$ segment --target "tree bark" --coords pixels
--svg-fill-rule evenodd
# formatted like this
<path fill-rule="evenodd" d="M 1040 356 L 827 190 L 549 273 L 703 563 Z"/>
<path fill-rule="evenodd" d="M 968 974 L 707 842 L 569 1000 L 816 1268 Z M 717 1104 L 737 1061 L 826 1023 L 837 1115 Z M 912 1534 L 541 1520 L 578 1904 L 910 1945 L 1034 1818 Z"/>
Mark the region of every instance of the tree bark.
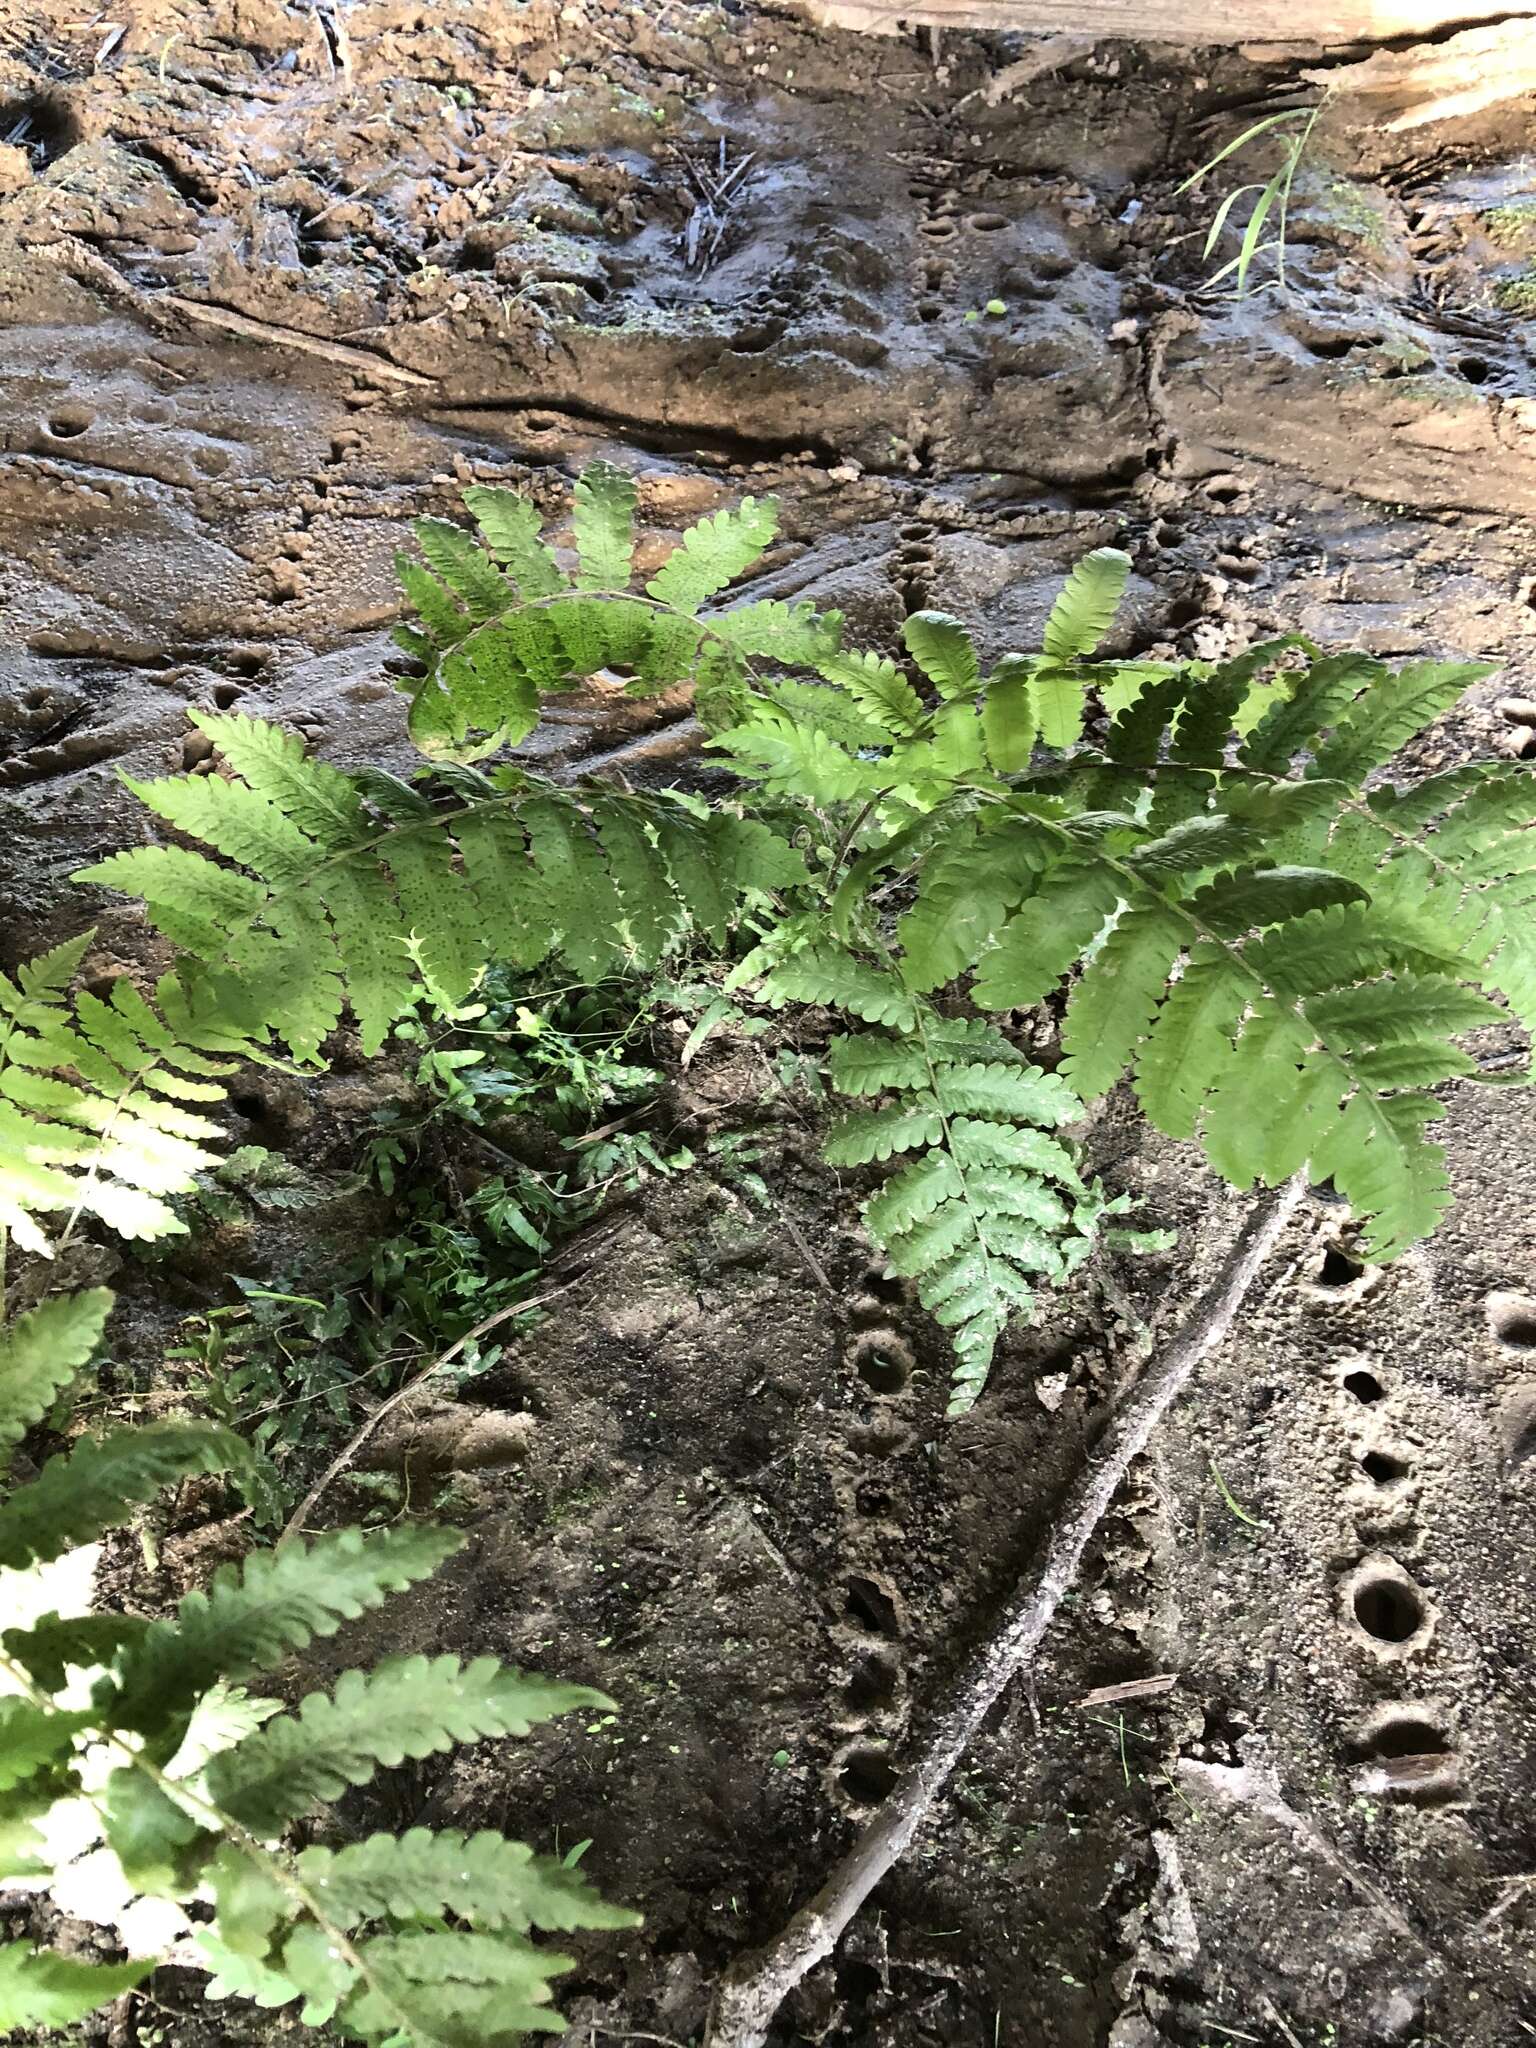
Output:
<path fill-rule="evenodd" d="M 1510 0 L 1490 5 L 1488 0 L 1219 0 L 1215 6 L 1200 0 L 796 0 L 800 11 L 819 26 L 895 35 L 910 26 L 1088 36 L 1195 45 L 1318 42 L 1376 42 L 1408 36 L 1430 36 L 1476 22 L 1536 16 L 1536 0 Z"/>

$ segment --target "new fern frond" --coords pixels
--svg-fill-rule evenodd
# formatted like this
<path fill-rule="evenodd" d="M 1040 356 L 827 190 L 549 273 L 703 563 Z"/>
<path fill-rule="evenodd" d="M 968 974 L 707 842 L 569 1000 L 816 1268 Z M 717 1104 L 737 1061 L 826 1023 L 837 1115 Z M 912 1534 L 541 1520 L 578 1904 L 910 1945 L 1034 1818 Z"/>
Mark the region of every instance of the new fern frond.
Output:
<path fill-rule="evenodd" d="M 691 932 L 720 944 L 745 907 L 808 880 L 802 856 L 764 821 L 673 792 L 631 793 L 600 786 L 574 793 L 514 768 L 452 769 L 438 800 L 409 785 L 347 775 L 307 756 L 300 741 L 273 725 L 228 714 L 196 713 L 228 772 L 220 777 L 181 776 L 129 786 L 156 815 L 209 852 L 178 846 L 144 847 L 111 855 L 76 876 L 141 896 L 153 924 L 183 951 L 182 981 L 210 990 L 252 1028 L 271 1029 L 309 1061 L 350 1005 L 369 1053 L 423 993 L 449 1006 L 463 1002 L 489 963 L 528 968 L 557 956 L 583 981 L 653 967 Z"/>
<path fill-rule="evenodd" d="M 427 672 L 412 688 L 411 737 L 429 755 L 468 763 L 520 743 L 537 725 L 541 694 L 566 691 L 597 674 L 623 680 L 626 695 L 646 696 L 689 683 L 701 715 L 719 721 L 738 700 L 759 659 L 781 666 L 812 668 L 838 646 L 840 617 L 768 599 L 703 611 L 758 562 L 778 532 L 775 503 L 750 499 L 693 525 L 639 593 L 632 586 L 637 485 L 626 472 L 597 463 L 578 479 L 572 511 L 576 561 L 569 575 L 539 533 L 539 514 L 529 502 L 505 489 L 475 486 L 463 494 L 480 540 L 448 521 L 419 520 L 415 531 L 426 565 L 401 554 L 397 570 L 417 623 L 396 629 L 396 640 Z"/>
<path fill-rule="evenodd" d="M 518 1735 L 571 1710 L 610 1707 L 602 1693 L 502 1668 L 489 1658 L 405 1657 L 343 1675 L 290 1714 L 230 1691 L 430 1574 L 463 1543 L 457 1533 L 408 1523 L 370 1533 L 348 1529 L 222 1567 L 207 1592 L 190 1593 L 172 1618 L 49 1615 L 0 1635 L 0 1875 L 39 1885 L 57 1871 L 56 1857 L 85 1857 L 137 1960 L 93 1966 L 20 1942 L 0 1947 L 0 2029 L 68 2026 L 140 1982 L 159 1959 L 210 1970 L 210 1996 L 244 1995 L 361 2041 L 435 2048 L 488 2048 L 561 2028 L 549 1998 L 569 1960 L 533 1936 L 634 1926 L 636 1916 L 605 1904 L 579 1872 L 496 1833 L 376 1835 L 348 1846 L 287 1851 L 278 1840 L 290 1821 L 400 1761 L 491 1736 Z M 226 1432 L 170 1421 L 85 1442 L 0 1503 L 0 1562 L 20 1577 L 118 1525 L 179 1476 L 227 1470 L 246 1453 Z M 44 1304 L 0 1336 L 0 1441 L 7 1449 L 53 1402 L 99 1341 L 112 1300 L 100 1291 Z"/>

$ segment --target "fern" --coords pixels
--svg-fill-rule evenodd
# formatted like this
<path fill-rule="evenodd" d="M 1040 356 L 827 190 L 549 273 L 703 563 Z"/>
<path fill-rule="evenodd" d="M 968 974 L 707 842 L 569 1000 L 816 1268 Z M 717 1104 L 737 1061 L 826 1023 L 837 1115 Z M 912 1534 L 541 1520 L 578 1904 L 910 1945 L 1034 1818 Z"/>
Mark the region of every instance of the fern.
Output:
<path fill-rule="evenodd" d="M 572 1709 L 611 1706 L 601 1693 L 502 1669 L 491 1659 L 405 1657 L 340 1676 L 331 1695 L 314 1694 L 292 1715 L 229 1690 L 434 1571 L 463 1541 L 455 1532 L 404 1524 L 370 1534 L 348 1529 L 221 1568 L 207 1592 L 187 1595 L 173 1619 L 53 1615 L 0 1636 L 0 1871 L 46 1881 L 56 1843 L 122 1872 L 121 1892 L 159 1901 L 165 1959 L 211 1968 L 210 1996 L 243 1995 L 272 2008 L 295 2004 L 305 2025 L 335 2020 L 350 2038 L 442 2048 L 490 2048 L 561 2027 L 549 2000 L 570 1960 L 534 1940 L 537 1934 L 634 1926 L 635 1915 L 603 1903 L 580 1873 L 497 1833 L 374 1835 L 356 1844 L 288 1852 L 275 1842 L 287 1822 L 388 1765 L 492 1734 L 519 1734 Z M 39 1478 L 0 1502 L 0 1565 L 31 1571 L 117 1525 L 177 1477 L 226 1469 L 243 1448 L 226 1434 L 175 1422 L 120 1432 L 46 1463 Z M 0 1351 L 3 1433 L 12 1444 L 91 1355 L 111 1302 L 100 1292 L 47 1304 L 16 1323 Z M 94 1966 L 20 1943 L 0 1948 L 0 2029 L 69 2026 L 143 1980 L 153 1960 Z M 213 1918 L 195 1926 L 181 1907 L 211 1904 Z"/>
<path fill-rule="evenodd" d="M 735 704 L 758 659 L 811 669 L 838 646 L 839 617 L 769 600 L 730 607 L 702 617 L 702 609 L 757 563 L 778 530 L 775 504 L 750 500 L 692 525 L 640 594 L 631 590 L 637 493 L 633 478 L 609 465 L 597 464 L 575 486 L 572 520 L 577 558 L 574 576 L 567 577 L 553 551 L 539 539 L 538 512 L 514 493 L 475 486 L 464 497 L 484 544 L 448 521 L 422 520 L 415 529 L 426 566 L 402 555 L 397 570 L 418 622 L 397 630 L 397 640 L 427 671 L 412 688 L 411 735 L 427 754 L 467 763 L 516 745 L 534 729 L 541 693 L 564 691 L 597 674 L 622 674 L 629 695 L 648 696 L 687 682 L 695 687 L 701 713 Z"/>
<path fill-rule="evenodd" d="M 350 1003 L 369 1053 L 424 992 L 446 1005 L 461 1004 L 491 961 L 527 968 L 557 956 L 583 979 L 653 967 L 692 931 L 720 942 L 747 905 L 808 880 L 801 856 L 765 824 L 667 792 L 634 794 L 602 788 L 574 794 L 508 767 L 488 777 L 460 767 L 439 802 L 403 784 L 378 785 L 307 758 L 299 742 L 271 725 L 237 716 L 197 713 L 230 773 L 225 778 L 184 776 L 130 785 L 156 816 L 209 849 L 147 847 L 110 855 L 76 877 L 142 896 L 152 922 L 185 953 L 181 978 L 257 1028 L 276 1030 L 299 1057 L 312 1061 Z"/>
<path fill-rule="evenodd" d="M 1082 1262 L 1109 1204 L 1081 1179 L 1073 1149 L 1055 1133 L 1082 1111 L 1076 1095 L 1064 1083 L 1031 1067 L 1003 1033 L 977 1019 L 947 1019 L 903 984 L 885 963 L 822 941 L 770 966 L 761 983 L 767 1000 L 825 1003 L 881 1029 L 833 1037 L 828 1052 L 828 1076 L 838 1093 L 878 1104 L 850 1109 L 832 1125 L 825 1155 L 834 1166 L 853 1167 L 900 1158 L 905 1162 L 862 1207 L 866 1226 L 896 1272 L 915 1281 L 923 1303 L 950 1334 L 957 1360 L 949 1413 L 957 1416 L 973 1405 L 985 1382 L 998 1338 L 1012 1317 L 1030 1315 L 1039 1285 L 1061 1281 Z"/>
<path fill-rule="evenodd" d="M 153 1008 L 125 976 L 113 980 L 108 999 L 68 991 L 94 934 L 87 932 L 18 968 L 14 980 L 0 974 L 0 1229 L 27 1251 L 52 1256 L 46 1218 L 92 1215 L 126 1238 L 153 1239 L 186 1230 L 169 1199 L 191 1187 L 199 1170 L 215 1162 L 207 1146 L 220 1132 L 203 1110 L 221 1101 L 232 1057 L 256 1053 L 256 1037 L 226 1019 L 215 989 L 194 997 L 175 975 L 161 979 Z"/>

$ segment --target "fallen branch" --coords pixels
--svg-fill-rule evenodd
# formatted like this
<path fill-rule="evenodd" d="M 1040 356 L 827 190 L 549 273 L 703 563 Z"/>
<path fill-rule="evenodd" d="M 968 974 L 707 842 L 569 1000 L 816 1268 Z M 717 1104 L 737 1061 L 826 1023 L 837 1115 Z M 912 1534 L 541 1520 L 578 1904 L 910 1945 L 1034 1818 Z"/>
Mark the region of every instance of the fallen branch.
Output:
<path fill-rule="evenodd" d="M 943 29 L 1050 34 L 1063 33 L 1190 45 L 1310 42 L 1384 42 L 1405 36 L 1432 36 L 1471 23 L 1533 14 L 1536 0 L 1507 0 L 1493 8 L 1484 0 L 1233 0 L 1216 11 L 1196 0 L 791 0 L 817 26 L 896 36 L 917 25 Z"/>
<path fill-rule="evenodd" d="M 913 1762 L 816 1894 L 769 1944 L 739 1960 L 720 1983 L 711 2017 L 706 2048 L 762 2048 L 780 2003 L 816 1964 L 827 1958 L 870 1893 L 904 1854 L 989 1710 L 1012 1678 L 1028 1668 L 1131 1464 L 1207 1353 L 1224 1338 L 1266 1259 L 1306 1190 L 1299 1176 L 1256 1202 L 1214 1281 L 1193 1306 L 1160 1358 L 1124 1402 L 1063 1504 L 1036 1564 L 1026 1573 L 993 1636 L 961 1680 Z"/>

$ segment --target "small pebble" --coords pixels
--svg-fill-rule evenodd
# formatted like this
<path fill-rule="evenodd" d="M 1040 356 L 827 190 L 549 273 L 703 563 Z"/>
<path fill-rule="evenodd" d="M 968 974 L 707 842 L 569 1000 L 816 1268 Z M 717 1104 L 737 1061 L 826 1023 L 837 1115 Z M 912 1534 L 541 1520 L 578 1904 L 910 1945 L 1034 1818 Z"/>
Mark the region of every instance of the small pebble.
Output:
<path fill-rule="evenodd" d="M 1496 707 L 1499 716 L 1514 724 L 1527 727 L 1536 727 L 1536 700 L 1510 697 L 1501 699 Z"/>
<path fill-rule="evenodd" d="M 200 763 L 210 760 L 215 750 L 213 741 L 206 733 L 198 730 L 187 735 L 183 742 L 183 765 L 190 770 Z"/>

